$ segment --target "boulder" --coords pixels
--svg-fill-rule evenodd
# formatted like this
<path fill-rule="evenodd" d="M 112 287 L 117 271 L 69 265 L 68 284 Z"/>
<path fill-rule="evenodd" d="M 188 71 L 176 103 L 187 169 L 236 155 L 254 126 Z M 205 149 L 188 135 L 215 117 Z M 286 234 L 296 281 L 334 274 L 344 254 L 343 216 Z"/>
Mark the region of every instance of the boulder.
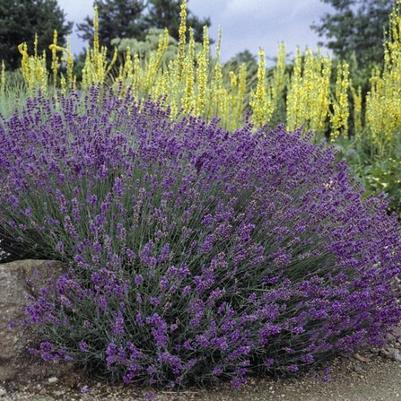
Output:
<path fill-rule="evenodd" d="M 24 317 L 24 311 L 29 295 L 34 295 L 38 290 L 51 282 L 64 270 L 63 264 L 56 261 L 34 260 L 24 260 L 0 264 L 0 381 L 27 380 L 63 374 L 68 368 L 67 364 L 51 364 L 45 363 L 30 355 L 27 349 L 28 345 L 33 339 L 31 330 L 27 330 L 19 325 L 15 328 L 11 328 L 9 324 L 20 320 Z"/>

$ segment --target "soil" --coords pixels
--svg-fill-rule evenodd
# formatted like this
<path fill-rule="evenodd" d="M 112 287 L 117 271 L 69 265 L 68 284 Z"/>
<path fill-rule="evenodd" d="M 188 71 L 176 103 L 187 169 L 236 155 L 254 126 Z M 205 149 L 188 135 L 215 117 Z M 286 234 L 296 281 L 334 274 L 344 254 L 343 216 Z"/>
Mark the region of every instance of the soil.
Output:
<path fill-rule="evenodd" d="M 51 377 L 41 382 L 27 383 L 11 383 L 0 385 L 0 401 L 141 401 L 155 400 L 160 401 L 299 401 L 401 401 L 401 362 L 380 353 L 355 354 L 352 358 L 339 358 L 335 360 L 329 378 L 324 378 L 322 372 L 310 372 L 305 376 L 298 378 L 275 380 L 270 379 L 252 380 L 239 391 L 231 389 L 228 384 L 210 389 L 196 389 L 179 392 L 158 391 L 133 387 L 107 385 L 103 383 L 84 380 L 80 374 L 71 374 L 67 377 L 61 378 Z"/>

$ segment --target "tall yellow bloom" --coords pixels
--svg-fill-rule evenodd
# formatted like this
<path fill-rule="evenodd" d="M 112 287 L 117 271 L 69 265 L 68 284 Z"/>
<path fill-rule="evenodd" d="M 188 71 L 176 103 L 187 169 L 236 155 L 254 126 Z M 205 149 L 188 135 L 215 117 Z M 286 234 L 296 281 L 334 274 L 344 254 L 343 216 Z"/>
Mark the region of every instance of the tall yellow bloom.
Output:
<path fill-rule="evenodd" d="M 348 98 L 350 85 L 349 74 L 349 65 L 345 62 L 341 62 L 337 67 L 337 76 L 335 88 L 335 92 L 333 102 L 333 111 L 330 117 L 331 127 L 331 141 L 335 141 L 340 135 L 344 133 L 348 133 L 349 105 Z"/>
<path fill-rule="evenodd" d="M 94 18 L 93 22 L 94 28 L 94 35 L 92 48 L 87 49 L 85 61 L 82 71 L 82 84 L 84 88 L 86 88 L 92 85 L 101 85 L 105 84 L 107 77 L 115 63 L 116 63 L 118 54 L 116 48 L 113 54 L 111 61 L 109 63 L 107 56 L 107 48 L 100 45 L 99 36 L 99 16 L 97 6 L 94 9 Z"/>
<path fill-rule="evenodd" d="M 209 70 L 209 62 L 210 48 L 208 28 L 207 26 L 204 26 L 203 31 L 203 41 L 201 53 L 198 60 L 198 68 L 197 72 L 198 82 L 198 94 L 196 102 L 195 115 L 202 115 L 205 111 L 206 104 L 207 100 L 207 90 Z"/>
<path fill-rule="evenodd" d="M 186 39 L 187 25 L 187 4 L 186 0 L 182 0 L 180 8 L 180 22 L 179 31 L 178 54 L 178 66 L 180 72 L 182 68 L 183 68 L 185 56 Z"/>
<path fill-rule="evenodd" d="M 285 90 L 287 84 L 288 78 L 286 70 L 286 50 L 285 45 L 282 41 L 279 46 L 277 57 L 277 62 L 274 70 L 273 77 L 273 81 L 271 87 L 271 95 L 273 107 L 275 109 L 279 107 L 279 104 Z"/>
<path fill-rule="evenodd" d="M 293 70 L 288 89 L 287 102 L 287 129 L 290 131 L 300 128 L 312 132 L 318 136 L 324 133 L 329 112 L 330 98 L 330 90 L 331 60 L 318 54 L 314 54 L 309 48 L 304 55 L 298 50 L 295 58 Z"/>
<path fill-rule="evenodd" d="M 361 138 L 363 127 L 362 104 L 362 90 L 360 86 L 356 90 L 352 85 L 351 87 L 351 91 L 353 102 L 353 113 L 354 129 L 354 133 L 355 137 L 359 140 Z"/>
<path fill-rule="evenodd" d="M 18 45 L 18 49 L 22 57 L 21 62 L 21 70 L 23 78 L 28 90 L 28 92 L 32 93 L 37 90 L 40 89 L 43 93 L 47 93 L 48 81 L 48 75 L 46 63 L 46 55 L 45 51 L 40 57 L 38 54 L 38 40 L 37 35 L 35 35 L 34 46 L 34 54 L 29 56 L 28 50 L 28 46 L 25 42 Z"/>
<path fill-rule="evenodd" d="M 371 139 L 376 148 L 379 153 L 391 153 L 394 148 L 393 143 L 395 139 L 395 135 L 401 128 L 401 0 L 395 0 L 394 8 L 390 16 L 390 23 L 388 36 L 385 42 L 385 46 L 384 67 L 382 73 L 375 68 L 370 81 L 370 90 L 367 95 L 366 102 L 366 120 Z"/>
<path fill-rule="evenodd" d="M 269 123 L 272 116 L 273 108 L 271 99 L 267 93 L 266 70 L 266 60 L 265 51 L 261 48 L 258 53 L 259 59 L 258 64 L 257 79 L 257 83 L 256 90 L 251 93 L 250 104 L 252 111 L 252 121 L 255 126 L 259 127 Z"/>
<path fill-rule="evenodd" d="M 53 43 L 49 46 L 51 51 L 52 58 L 51 63 L 51 67 L 53 75 L 53 84 L 55 88 L 57 85 L 57 81 L 59 66 L 59 60 L 57 55 L 58 45 L 58 35 L 57 30 L 54 30 L 53 39 Z"/>

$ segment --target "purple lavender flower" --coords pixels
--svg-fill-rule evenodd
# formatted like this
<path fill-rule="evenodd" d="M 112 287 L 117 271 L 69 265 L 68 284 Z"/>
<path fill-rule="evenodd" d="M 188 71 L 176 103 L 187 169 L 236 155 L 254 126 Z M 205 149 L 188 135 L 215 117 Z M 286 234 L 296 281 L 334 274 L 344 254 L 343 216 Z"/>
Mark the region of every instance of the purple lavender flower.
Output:
<path fill-rule="evenodd" d="M 138 274 L 134 276 L 134 282 L 136 286 L 140 286 L 142 285 L 144 280 L 143 279 L 142 275 Z"/>
<path fill-rule="evenodd" d="M 397 219 L 386 214 L 386 203 L 380 198 L 364 199 L 362 190 L 349 177 L 345 163 L 338 163 L 333 150 L 307 143 L 299 133 L 286 133 L 281 126 L 269 132 L 246 126 L 232 134 L 195 118 L 173 122 L 167 113 L 151 102 L 138 105 L 129 93 L 116 95 L 93 88 L 82 97 L 75 93 L 60 99 L 57 105 L 42 97 L 29 99 L 27 109 L 2 122 L 0 129 L 0 237 L 10 244 L 10 253 L 18 250 L 29 257 L 60 259 L 68 264 L 68 271 L 31 301 L 26 310 L 26 320 L 42 341 L 35 353 L 46 360 L 71 358 L 87 366 L 98 366 L 102 372 L 127 383 L 168 386 L 180 386 L 219 377 L 230 379 L 235 387 L 244 383 L 249 372 L 296 373 L 310 366 L 326 364 L 338 353 L 351 353 L 363 346 L 381 344 L 390 328 L 400 321 L 399 287 L 394 285 L 401 269 L 401 246 Z"/>
<path fill-rule="evenodd" d="M 83 340 L 79 342 L 79 348 L 81 352 L 85 353 L 89 351 L 89 346 L 87 342 Z"/>
<path fill-rule="evenodd" d="M 124 334 L 125 327 L 125 323 L 123 315 L 120 309 L 116 315 L 114 321 L 112 329 L 112 333 L 117 336 L 120 336 Z"/>

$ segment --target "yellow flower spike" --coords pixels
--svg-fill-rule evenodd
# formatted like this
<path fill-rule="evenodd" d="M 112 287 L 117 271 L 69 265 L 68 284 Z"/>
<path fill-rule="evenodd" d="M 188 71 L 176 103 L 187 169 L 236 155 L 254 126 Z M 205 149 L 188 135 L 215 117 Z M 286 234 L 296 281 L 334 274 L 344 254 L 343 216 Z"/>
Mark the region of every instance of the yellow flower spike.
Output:
<path fill-rule="evenodd" d="M 54 30 L 53 38 L 53 42 L 52 43 L 49 47 L 51 51 L 52 57 L 51 67 L 53 75 L 53 85 L 56 89 L 57 83 L 57 79 L 59 67 L 59 62 L 57 54 L 58 46 L 58 35 L 57 30 Z"/>
<path fill-rule="evenodd" d="M 236 117 L 235 121 L 236 121 L 235 129 L 239 127 L 242 123 L 244 118 L 245 104 L 246 104 L 245 100 L 247 84 L 247 68 L 246 64 L 241 64 L 239 69 L 238 86 L 237 98 L 235 115 Z"/>
<path fill-rule="evenodd" d="M 230 97 L 228 91 L 225 89 L 222 90 L 222 95 L 221 110 L 221 115 L 223 123 L 225 123 L 224 126 L 226 128 L 230 128 L 229 110 L 229 106 L 230 102 L 229 103 Z"/>
<path fill-rule="evenodd" d="M 95 54 L 99 53 L 100 46 L 99 39 L 99 17 L 98 8 L 96 5 L 94 8 L 94 13 L 93 26 L 94 30 L 93 43 L 93 49 L 95 53 Z"/>
<path fill-rule="evenodd" d="M 156 52 L 152 52 L 150 56 L 149 64 L 147 68 L 146 87 L 146 91 L 150 92 L 153 89 L 153 97 L 157 97 L 156 93 L 161 89 L 159 88 L 153 88 L 153 85 L 154 82 L 158 81 L 159 75 L 159 69 L 161 68 L 164 57 L 168 47 L 169 36 L 167 30 L 164 30 L 162 34 L 159 37 L 158 46 Z M 163 94 L 160 92 L 159 96 Z"/>
<path fill-rule="evenodd" d="M 361 87 L 358 87 L 356 91 L 352 85 L 351 87 L 351 91 L 353 102 L 353 110 L 354 130 L 354 134 L 357 140 L 360 140 L 362 135 L 363 126 L 362 113 L 362 91 Z"/>
<path fill-rule="evenodd" d="M 163 57 L 168 49 L 169 43 L 169 33 L 167 28 L 165 28 L 162 35 L 162 41 L 161 52 Z"/>
<path fill-rule="evenodd" d="M 219 62 L 221 58 L 221 54 L 222 38 L 222 28 L 220 25 L 218 28 L 217 38 L 216 47 L 216 58 Z"/>
<path fill-rule="evenodd" d="M 271 89 L 271 93 L 273 108 L 274 110 L 278 108 L 281 99 L 284 93 L 287 83 L 288 77 L 286 71 L 286 51 L 285 46 L 282 41 L 279 46 L 276 66 L 273 75 L 273 81 Z"/>
<path fill-rule="evenodd" d="M 116 47 L 114 50 L 113 56 L 106 70 L 105 71 L 105 77 L 111 70 L 115 64 L 117 60 L 118 56 L 118 51 Z M 106 59 L 106 53 L 104 56 L 104 59 Z"/>
<path fill-rule="evenodd" d="M 44 50 L 39 64 L 38 65 L 38 75 L 40 78 L 41 85 L 41 89 L 43 93 L 47 93 L 48 79 L 47 69 L 46 62 L 46 54 Z"/>
<path fill-rule="evenodd" d="M 63 76 L 65 75 L 61 75 L 60 79 L 60 83 L 61 91 L 65 96 L 67 93 L 68 89 L 65 77 Z"/>
<path fill-rule="evenodd" d="M 370 81 L 370 89 L 366 98 L 366 126 L 368 127 L 370 138 L 378 153 L 391 155 L 395 148 L 394 143 L 397 134 L 401 126 L 401 18 L 401 1 L 397 0 L 391 13 L 390 18 L 389 31 L 385 42 L 384 63 L 383 71 L 374 70 Z"/>
<path fill-rule="evenodd" d="M 323 57 L 319 54 L 311 56 L 314 58 L 314 70 L 311 85 L 312 89 L 308 94 L 306 107 L 310 108 L 307 114 L 309 120 L 307 125 L 309 130 L 315 133 L 315 135 L 321 139 L 326 129 L 326 121 L 329 113 L 330 99 L 330 86 L 331 66 L 332 68 L 331 60 Z"/>
<path fill-rule="evenodd" d="M 302 60 L 301 53 L 299 49 L 297 50 L 294 62 L 294 66 L 288 90 L 287 101 L 287 131 L 293 131 L 299 127 L 300 119 L 299 115 L 300 113 L 300 106 L 302 99 L 300 99 L 301 92 L 302 64 Z"/>
<path fill-rule="evenodd" d="M 317 105 L 319 113 L 318 114 L 318 124 L 317 129 L 320 134 L 325 130 L 326 126 L 326 122 L 329 111 L 330 103 L 330 87 L 332 67 L 332 61 L 325 57 L 322 61 L 321 80 L 321 91 L 319 101 Z"/>
<path fill-rule="evenodd" d="M 267 93 L 266 70 L 266 58 L 264 50 L 260 49 L 258 53 L 259 59 L 258 63 L 257 80 L 257 85 L 256 90 L 251 93 L 250 104 L 253 113 L 252 116 L 252 122 L 256 127 L 260 127 L 270 122 L 272 116 L 273 110 L 272 104 L 270 99 Z"/>
<path fill-rule="evenodd" d="M 209 120 L 216 116 L 220 116 L 225 107 L 226 96 L 226 92 L 224 89 L 223 71 L 223 67 L 220 60 L 221 56 L 221 51 L 222 31 L 220 26 L 218 32 L 218 37 L 216 45 L 216 55 L 213 74 L 210 85 L 211 89 L 211 104 L 209 110 L 209 115 L 205 116 Z"/>
<path fill-rule="evenodd" d="M 21 71 L 24 79 L 28 87 L 29 87 L 29 56 L 27 50 L 27 45 L 25 42 L 18 45 L 18 50 L 22 56 L 21 61 Z"/>
<path fill-rule="evenodd" d="M 159 100 L 161 96 L 165 97 L 168 91 L 167 79 L 165 75 L 160 75 L 158 81 L 159 94 L 158 98 Z M 164 100 L 165 102 L 165 99 Z"/>
<path fill-rule="evenodd" d="M 43 52 L 42 56 L 38 56 L 37 51 L 37 35 L 35 38 L 34 51 L 34 55 L 30 56 L 28 52 L 28 47 L 26 43 L 23 43 L 18 46 L 18 49 L 22 57 L 21 62 L 21 71 L 26 85 L 29 93 L 33 93 L 35 90 L 40 89 L 43 93 L 47 93 L 47 85 L 48 83 L 46 61 L 46 54 L 47 53 Z"/>
<path fill-rule="evenodd" d="M 178 54 L 178 66 L 180 73 L 184 65 L 186 41 L 187 23 L 187 2 L 186 0 L 182 0 L 180 8 L 180 22 L 179 31 Z"/>
<path fill-rule="evenodd" d="M 87 49 L 85 61 L 82 71 L 82 84 L 83 88 L 87 88 L 92 85 L 101 85 L 105 84 L 114 66 L 117 61 L 118 55 L 117 49 L 115 49 L 111 60 L 112 61 L 108 62 L 107 55 L 107 48 L 99 43 L 99 16 L 97 6 L 94 9 L 94 18 L 93 23 L 94 27 L 93 46 L 92 48 Z"/>
<path fill-rule="evenodd" d="M 214 105 L 215 105 L 211 115 L 207 117 L 210 119 L 215 116 L 219 116 L 224 107 L 225 95 L 223 77 L 223 72 L 221 63 L 218 61 L 215 66 L 213 79 L 212 86 L 213 96 L 212 94 Z"/>
<path fill-rule="evenodd" d="M 38 35 L 39 34 L 35 33 L 34 40 L 34 54 L 35 60 L 38 56 Z"/>
<path fill-rule="evenodd" d="M 333 143 L 343 132 L 347 133 L 348 131 L 349 106 L 348 101 L 348 92 L 350 87 L 349 74 L 349 65 L 345 62 L 343 62 L 338 65 L 337 70 L 337 76 L 335 88 L 335 95 L 333 101 L 333 112 L 330 117 L 331 125 L 331 134 L 330 138 Z"/>
<path fill-rule="evenodd" d="M 209 67 L 209 60 L 210 48 L 208 28 L 207 26 L 203 26 L 203 39 L 202 48 L 198 63 L 198 69 L 197 73 L 198 81 L 198 94 L 196 104 L 195 115 L 201 115 L 205 112 L 206 104 L 206 93 L 208 81 Z"/>
<path fill-rule="evenodd" d="M 190 28 L 190 38 L 187 52 L 184 63 L 183 73 L 183 80 L 185 85 L 185 89 L 183 101 L 183 112 L 186 114 L 190 113 L 194 111 L 194 71 L 195 47 L 194 32 L 192 28 Z"/>
<path fill-rule="evenodd" d="M 307 49 L 305 55 L 303 77 L 303 81 L 301 85 L 301 89 L 304 100 L 301 105 L 301 111 L 300 120 L 301 124 L 305 126 L 306 129 L 311 130 L 316 129 L 316 118 L 314 118 L 314 114 L 318 111 L 312 109 L 314 100 L 319 97 L 320 94 L 319 91 L 315 92 L 315 88 L 317 76 L 317 71 L 318 67 L 317 62 L 311 50 Z"/>
<path fill-rule="evenodd" d="M 139 93 L 141 81 L 142 71 L 139 56 L 136 52 L 134 55 L 133 66 L 133 71 L 132 75 L 133 81 L 132 90 L 133 88 L 134 93 Z"/>
<path fill-rule="evenodd" d="M 229 84 L 229 89 L 226 94 L 226 100 L 224 106 L 224 117 L 223 122 L 224 124 L 224 128 L 230 131 L 234 130 L 237 126 L 238 122 L 237 119 L 238 113 L 237 115 L 238 107 L 238 94 L 239 78 L 238 74 L 234 71 L 230 70 L 228 74 Z"/>
<path fill-rule="evenodd" d="M 230 84 L 232 88 L 236 88 L 238 84 L 238 78 L 234 71 L 229 70 L 231 71 L 229 71 Z"/>
<path fill-rule="evenodd" d="M 68 86 L 71 90 L 75 88 L 74 66 L 74 60 L 71 48 L 71 44 L 68 40 L 67 47 L 67 48 L 64 53 L 65 55 L 67 79 Z"/>
<path fill-rule="evenodd" d="M 88 88 L 90 84 L 90 80 L 89 75 L 90 75 L 89 71 L 90 57 L 90 52 L 89 48 L 86 52 L 85 60 L 84 65 L 82 71 L 82 86 L 85 90 L 86 89 Z"/>
<path fill-rule="evenodd" d="M 329 112 L 330 96 L 330 85 L 331 63 L 330 59 L 322 57 L 319 53 L 314 55 L 312 51 L 308 49 L 305 53 L 303 59 L 299 49 L 297 52 L 288 90 L 287 101 L 287 129 L 290 131 L 303 127 L 305 131 L 311 131 L 316 135 L 322 135 L 326 128 L 326 120 Z"/>
<path fill-rule="evenodd" d="M 131 73 L 132 75 L 133 65 L 130 47 L 127 47 L 126 52 L 124 63 L 124 73 L 126 77 L 129 77 Z"/>

